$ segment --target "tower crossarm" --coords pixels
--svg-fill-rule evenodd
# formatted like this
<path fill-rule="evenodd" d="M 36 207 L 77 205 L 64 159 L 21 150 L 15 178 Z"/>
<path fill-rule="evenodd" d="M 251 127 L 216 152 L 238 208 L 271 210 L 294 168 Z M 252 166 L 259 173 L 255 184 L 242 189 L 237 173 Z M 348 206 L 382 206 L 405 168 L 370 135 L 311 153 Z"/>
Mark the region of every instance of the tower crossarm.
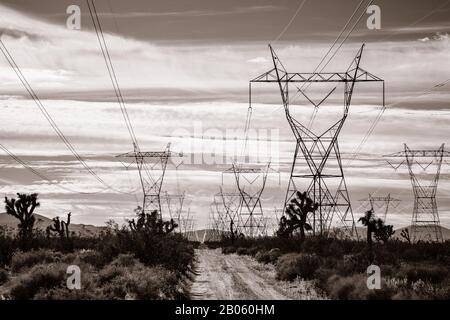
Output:
<path fill-rule="evenodd" d="M 286 83 L 286 82 L 293 83 L 304 83 L 337 82 L 381 82 L 385 81 L 378 77 L 360 68 L 356 74 L 353 72 L 342 72 L 298 73 L 300 72 L 292 73 L 287 73 L 282 70 L 274 68 L 249 81 L 252 83 L 277 83 L 281 82 Z M 277 70 L 280 77 L 279 79 L 277 76 Z"/>
<path fill-rule="evenodd" d="M 372 196 L 366 199 L 362 199 L 358 201 L 364 202 L 362 201 L 370 201 L 368 200 L 377 201 L 381 201 L 383 202 L 388 200 L 392 202 L 397 202 L 401 201 L 401 200 L 387 196 Z"/>
<path fill-rule="evenodd" d="M 436 150 L 413 150 L 409 149 L 408 151 L 402 151 L 390 154 L 385 155 L 382 157 L 403 157 L 403 158 L 407 156 L 410 157 L 418 158 L 423 157 L 423 158 L 438 157 L 450 157 L 450 152 L 448 151 L 444 151 L 440 149 Z"/>
<path fill-rule="evenodd" d="M 224 173 L 260 173 L 264 172 L 263 169 L 259 168 L 253 168 L 247 167 L 235 166 L 233 167 L 228 169 L 223 172 Z"/>
<path fill-rule="evenodd" d="M 411 150 L 407 152 L 403 151 L 391 154 L 385 155 L 382 157 L 401 157 L 412 156 L 416 158 L 421 157 L 450 157 L 450 152 L 447 151 L 441 152 L 437 150 Z"/>
<path fill-rule="evenodd" d="M 122 157 L 143 158 L 162 158 L 179 157 L 183 157 L 183 153 L 179 153 L 168 151 L 156 151 L 140 152 L 142 151 L 137 152 L 131 151 L 133 152 L 130 152 L 118 155 L 115 157 Z"/>

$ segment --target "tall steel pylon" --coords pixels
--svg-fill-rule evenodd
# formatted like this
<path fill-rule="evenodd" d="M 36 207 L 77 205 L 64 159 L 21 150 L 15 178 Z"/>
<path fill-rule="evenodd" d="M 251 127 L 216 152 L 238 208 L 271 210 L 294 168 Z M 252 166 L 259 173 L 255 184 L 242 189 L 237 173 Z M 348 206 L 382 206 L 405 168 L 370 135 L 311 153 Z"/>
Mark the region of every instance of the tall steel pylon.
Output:
<path fill-rule="evenodd" d="M 405 158 L 399 163 L 393 163 L 393 159 L 387 162 L 396 170 L 403 165 L 407 166 L 412 186 L 414 197 L 414 203 L 411 228 L 412 228 L 412 242 L 423 241 L 433 241 L 442 242 L 443 240 L 436 198 L 436 194 L 441 170 L 442 162 L 444 157 L 450 157 L 450 152 L 444 150 L 444 143 L 438 150 L 411 150 L 405 143 L 403 151 L 383 156 L 389 158 Z M 436 170 L 431 175 L 431 180 L 423 177 L 419 177 L 420 173 L 416 170 L 418 166 L 422 171 L 426 171 L 432 164 Z"/>
<path fill-rule="evenodd" d="M 165 202 L 167 206 L 167 211 L 169 214 L 168 218 L 174 220 L 180 227 L 180 222 L 182 217 L 184 206 L 185 198 L 185 194 L 184 192 L 179 194 L 169 194 L 168 192 L 164 192 L 161 196 L 161 200 L 165 200 Z M 181 228 L 178 228 L 178 231 L 181 232 Z"/>
<path fill-rule="evenodd" d="M 170 142 L 164 151 L 159 151 L 141 152 L 136 144 L 133 151 L 116 156 L 122 158 L 133 158 L 136 162 L 143 192 L 143 210 L 146 214 L 156 210 L 162 219 L 161 190 L 169 158 L 174 157 L 182 157 L 182 153 L 175 153 L 170 151 Z"/>
<path fill-rule="evenodd" d="M 264 236 L 266 231 L 266 225 L 263 214 L 263 209 L 261 201 L 261 196 L 265 189 L 267 178 L 270 168 L 270 162 L 267 166 L 260 168 L 233 164 L 232 167 L 224 171 L 223 174 L 232 173 L 236 182 L 236 186 L 239 193 L 239 201 L 237 219 L 235 222 L 235 226 L 239 233 L 247 237 L 253 237 Z"/>
<path fill-rule="evenodd" d="M 213 204 L 215 210 L 216 216 L 214 214 L 215 224 L 220 234 L 226 234 L 230 232 L 230 223 L 233 223 L 234 229 L 239 235 L 240 231 L 240 227 L 242 224 L 240 219 L 239 212 L 241 204 L 240 198 L 241 196 L 239 192 L 224 192 L 221 190 L 220 192 L 214 195 L 214 199 Z"/>
<path fill-rule="evenodd" d="M 382 82 L 382 103 L 384 107 L 384 81 L 359 67 L 364 45 L 360 48 L 349 67 L 345 72 L 288 73 L 273 49 L 269 44 L 274 68 L 250 81 L 250 96 L 252 83 L 277 83 L 279 88 L 286 117 L 296 140 L 296 146 L 284 205 L 284 209 L 297 191 L 305 192 L 320 206 L 311 219 L 314 234 L 326 235 L 331 227 L 334 218 L 338 216 L 343 227 L 352 235 L 357 233 L 347 186 L 344 177 L 340 152 L 338 144 L 338 138 L 348 114 L 354 88 L 357 82 Z M 344 83 L 344 111 L 342 116 L 336 123 L 320 134 L 316 134 L 303 124 L 293 117 L 290 110 L 289 84 L 300 84 L 309 86 L 314 84 L 335 83 Z M 303 94 L 302 90 L 297 87 L 309 103 L 313 104 L 316 110 L 334 92 L 336 88 L 327 94 L 319 103 L 315 103 Z"/>
<path fill-rule="evenodd" d="M 390 207 L 396 208 L 400 202 L 400 200 L 392 197 L 389 193 L 387 196 L 372 196 L 370 193 L 367 199 L 361 199 L 360 201 L 364 203 L 361 205 L 367 209 L 371 209 L 375 214 L 378 210 L 378 209 L 383 211 L 383 220 L 385 223 L 387 219 L 387 215 Z"/>

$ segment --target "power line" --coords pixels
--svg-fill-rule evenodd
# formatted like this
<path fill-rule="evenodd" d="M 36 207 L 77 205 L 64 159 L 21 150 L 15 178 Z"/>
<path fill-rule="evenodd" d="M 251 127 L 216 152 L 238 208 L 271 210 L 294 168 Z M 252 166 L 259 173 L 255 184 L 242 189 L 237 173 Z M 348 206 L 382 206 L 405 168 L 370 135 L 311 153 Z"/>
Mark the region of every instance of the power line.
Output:
<path fill-rule="evenodd" d="M 362 18 L 366 13 L 366 9 L 372 4 L 374 0 L 370 0 L 361 14 L 353 25 L 351 29 L 344 38 L 339 45 L 332 55 L 324 65 L 320 68 L 319 73 L 323 71 L 326 67 L 336 55 L 342 46 L 349 37 L 356 27 Z M 354 13 L 350 19 L 353 18 L 354 14 L 359 10 L 361 3 L 366 0 L 362 0 L 360 4 L 354 12 Z M 305 89 L 306 90 L 311 84 L 311 82 L 310 82 Z M 347 27 L 344 27 L 344 31 L 345 29 Z M 335 45 L 333 44 L 332 48 Z M 339 39 L 339 35 L 337 39 Z"/>
<path fill-rule="evenodd" d="M 2 52 L 27 91 L 53 129 L 66 146 L 76 158 L 90 174 L 94 176 L 98 181 L 108 187 L 104 181 L 88 166 L 78 153 L 70 142 L 62 132 L 59 128 L 42 103 L 22 73 L 19 67 L 14 60 L 10 53 L 1 39 L 0 40 L 0 49 Z"/>
<path fill-rule="evenodd" d="M 295 19 L 300 12 L 307 0 L 303 0 L 298 7 L 296 11 L 288 23 L 280 33 L 275 39 L 274 42 L 278 41 L 284 34 L 288 29 Z"/>
<path fill-rule="evenodd" d="M 360 143 L 353 153 L 351 158 L 347 164 L 351 164 L 355 160 L 363 146 L 367 141 L 382 117 L 385 111 L 388 106 L 392 106 L 398 104 L 411 98 L 412 97 L 408 97 L 401 100 L 393 104 L 383 106 L 379 113 L 371 125 Z M 450 1 L 448 0 L 425 15 L 412 23 L 407 26 L 409 27 L 415 25 L 433 14 L 447 5 Z M 436 87 L 441 87 L 445 85 L 450 82 L 450 78 L 445 81 L 437 84 L 430 88 L 429 90 L 417 95 L 416 97 L 419 97 L 429 93 Z M 391 35 L 380 40 L 382 41 L 385 40 L 393 36 Z M 399 32 L 394 32 L 395 34 Z"/>
<path fill-rule="evenodd" d="M 345 31 L 355 15 L 357 13 L 364 2 L 366 0 L 361 0 L 357 7 L 355 9 L 352 14 L 347 21 L 344 26 L 341 30 L 339 34 L 336 38 L 319 63 L 315 68 L 313 72 L 314 73 L 316 72 L 336 44 L 339 40 Z M 300 89 L 302 89 L 305 84 L 304 83 Z"/>
<path fill-rule="evenodd" d="M 0 37 L 0 49 L 9 64 L 36 105 L 57 135 L 63 142 L 69 150 L 88 172 L 91 175 L 99 182 L 107 188 L 112 189 L 118 192 L 122 193 L 126 193 L 119 190 L 114 189 L 109 185 L 100 177 L 99 177 L 80 155 L 75 148 L 64 134 L 60 129 L 43 104 L 23 74 L 20 68 L 17 64 L 9 51 L 4 43 Z"/>
<path fill-rule="evenodd" d="M 431 11 L 422 17 L 410 24 L 404 27 L 405 28 L 407 28 L 415 25 L 424 20 L 446 6 L 450 3 L 450 0 L 447 0 L 447 1 L 440 5 L 436 7 Z M 378 41 L 385 41 L 385 40 L 390 38 L 396 34 L 400 33 L 401 31 L 399 30 L 397 31 L 392 32 L 392 34 L 381 39 Z"/>
<path fill-rule="evenodd" d="M 360 143 L 353 153 L 351 158 L 350 159 L 347 163 L 347 165 L 352 163 L 357 157 L 363 146 L 368 140 L 378 124 L 387 108 L 387 107 L 391 107 L 397 105 L 402 102 L 406 101 L 412 98 L 413 97 L 407 97 L 396 102 L 388 105 L 383 106 L 379 113 L 373 122 Z M 442 87 L 449 83 L 450 79 L 448 79 L 431 87 L 429 89 L 422 92 L 414 96 L 416 98 L 432 93 L 434 88 L 438 87 Z"/>
<path fill-rule="evenodd" d="M 97 10 L 94 3 L 94 0 L 87 0 L 87 4 L 89 9 L 90 14 L 101 50 L 115 94 L 121 110 L 128 131 L 132 142 L 133 146 L 139 148 L 138 142 L 126 107 L 122 93 L 119 85 L 114 67 L 111 58 L 98 15 Z"/>
<path fill-rule="evenodd" d="M 53 180 L 48 177 L 35 169 L 19 157 L 10 151 L 7 147 L 2 144 L 0 144 L 0 149 L 1 149 L 13 159 L 20 164 L 25 168 L 37 176 L 51 184 L 53 184 L 60 188 L 74 193 L 83 194 L 97 194 L 105 191 L 107 189 L 103 189 L 99 191 L 95 192 L 84 192 L 76 191 L 72 189 L 59 184 L 54 183 Z"/>

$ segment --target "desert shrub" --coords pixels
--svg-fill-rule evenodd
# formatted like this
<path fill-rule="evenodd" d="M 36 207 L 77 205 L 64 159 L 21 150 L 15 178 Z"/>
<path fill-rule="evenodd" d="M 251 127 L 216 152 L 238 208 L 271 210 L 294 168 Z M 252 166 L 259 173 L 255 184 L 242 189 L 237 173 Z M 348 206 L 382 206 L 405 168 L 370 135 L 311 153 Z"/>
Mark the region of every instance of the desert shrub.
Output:
<path fill-rule="evenodd" d="M 326 290 L 330 298 L 344 300 L 384 300 L 392 298 L 392 291 L 387 287 L 385 283 L 381 283 L 381 289 L 367 289 L 367 276 L 364 274 L 357 274 L 347 277 L 342 277 L 338 275 L 334 275 L 328 278 L 326 288 Z"/>
<path fill-rule="evenodd" d="M 32 299 L 39 300 L 103 300 L 107 299 L 103 292 L 103 288 L 99 284 L 97 279 L 98 275 L 96 271 L 89 264 L 84 266 L 80 266 L 83 272 L 81 286 L 81 290 L 71 290 L 67 288 L 65 281 L 63 281 L 62 285 L 56 286 L 49 288 L 43 288 L 37 291 Z"/>
<path fill-rule="evenodd" d="M 328 279 L 336 274 L 336 272 L 334 268 L 329 268 L 322 265 L 318 268 L 315 273 L 315 283 L 317 288 L 322 290 L 326 292 L 328 283 Z"/>
<path fill-rule="evenodd" d="M 1 285 L 8 281 L 9 277 L 9 275 L 7 271 L 1 268 L 0 269 L 0 285 Z"/>
<path fill-rule="evenodd" d="M 156 234 L 141 232 L 133 232 L 125 229 L 121 229 L 114 234 L 109 233 L 102 236 L 96 249 L 102 257 L 114 257 L 122 253 L 131 253 L 144 264 L 148 266 L 152 266 L 161 265 L 171 270 L 178 271 L 185 274 L 190 270 L 194 257 L 194 248 L 188 241 L 178 234 Z"/>
<path fill-rule="evenodd" d="M 29 268 L 38 264 L 45 263 L 50 263 L 59 261 L 61 258 L 61 254 L 57 252 L 51 250 L 45 249 L 41 249 L 37 250 L 34 250 L 26 252 L 19 251 L 14 253 L 11 260 L 11 268 L 13 272 L 18 272 L 24 269 Z"/>
<path fill-rule="evenodd" d="M 409 248 L 405 250 L 402 256 L 404 260 L 409 261 L 417 261 L 421 259 L 421 254 L 416 249 L 412 248 Z"/>
<path fill-rule="evenodd" d="M 16 239 L 12 237 L 11 232 L 8 228 L 4 226 L 0 226 L 0 267 L 5 267 L 3 266 L 9 265 L 14 252 L 18 247 L 18 243 Z"/>
<path fill-rule="evenodd" d="M 270 260 L 271 263 L 275 263 L 281 255 L 281 253 L 280 249 L 276 248 L 273 248 L 268 252 Z"/>
<path fill-rule="evenodd" d="M 396 265 L 399 263 L 398 255 L 394 253 L 391 252 L 385 245 L 381 245 L 377 244 L 374 248 L 375 257 L 374 258 L 374 264 L 379 265 L 383 264 Z"/>
<path fill-rule="evenodd" d="M 119 254 L 111 263 L 111 265 L 116 265 L 120 266 L 129 267 L 133 266 L 138 262 L 133 254 Z"/>
<path fill-rule="evenodd" d="M 58 263 L 45 264 L 47 265 L 39 264 L 32 268 L 26 273 L 18 277 L 10 290 L 10 294 L 13 299 L 22 300 L 33 299 L 40 290 L 48 290 L 52 288 L 63 286 L 65 278 L 66 266 Z"/>
<path fill-rule="evenodd" d="M 269 251 L 260 251 L 256 254 L 255 258 L 258 262 L 265 263 L 275 263 L 281 255 L 281 253 L 279 249 L 278 248 L 274 248 Z"/>
<path fill-rule="evenodd" d="M 127 270 L 122 266 L 114 265 L 111 264 L 102 269 L 98 274 L 98 280 L 100 285 L 110 282 L 117 278 L 122 276 L 125 275 Z"/>
<path fill-rule="evenodd" d="M 247 248 L 245 248 L 239 247 L 238 249 L 237 247 L 236 253 L 239 255 L 246 255 L 248 251 L 247 252 Z"/>
<path fill-rule="evenodd" d="M 449 273 L 447 268 L 440 266 L 429 265 L 411 266 L 403 266 L 401 267 L 397 276 L 400 277 L 403 275 L 410 283 L 416 282 L 420 280 L 433 283 L 440 283 L 448 277 Z"/>
<path fill-rule="evenodd" d="M 247 249 L 247 254 L 254 257 L 259 251 L 260 249 L 258 247 L 254 246 L 251 247 Z"/>
<path fill-rule="evenodd" d="M 344 255 L 342 259 L 337 260 L 337 264 L 336 266 L 337 272 L 341 275 L 349 275 L 357 273 L 365 272 L 370 263 L 368 261 L 366 252 L 361 252 L 356 254 L 350 254 Z"/>
<path fill-rule="evenodd" d="M 155 267 L 153 268 L 145 268 L 133 273 L 132 276 L 127 279 L 126 287 L 130 290 L 130 294 L 135 298 L 141 300 L 147 300 L 149 299 L 154 300 L 177 299 L 185 298 L 187 297 L 180 285 L 177 276 L 174 272 L 166 270 L 160 267 Z"/>
<path fill-rule="evenodd" d="M 342 247 L 342 242 L 336 241 L 332 241 L 326 248 L 326 256 L 332 257 L 336 257 L 338 258 L 342 257 L 345 253 L 344 254 L 344 250 Z"/>
<path fill-rule="evenodd" d="M 101 290 L 103 296 L 109 299 L 134 299 L 145 300 L 168 299 L 176 299 L 187 298 L 187 289 L 183 287 L 176 272 L 170 271 L 161 267 L 147 267 L 135 260 L 133 264 L 128 266 L 121 266 L 117 264 L 112 264 L 101 270 L 98 276 L 98 286 Z"/>
<path fill-rule="evenodd" d="M 104 266 L 107 262 L 109 262 L 107 258 L 99 252 L 95 250 L 84 250 L 77 253 L 77 260 L 81 263 L 85 263 L 95 267 L 96 268 L 100 268 Z"/>
<path fill-rule="evenodd" d="M 306 279 L 312 279 L 314 276 L 315 271 L 316 271 L 320 264 L 320 259 L 317 255 L 313 254 L 287 254 L 279 257 L 276 267 L 277 275 L 277 279 L 290 281 L 294 280 L 297 276 Z"/>
<path fill-rule="evenodd" d="M 229 247 L 223 247 L 222 249 L 222 253 L 225 254 L 229 254 L 234 253 L 236 252 L 236 248 L 232 246 L 227 246 Z"/>
<path fill-rule="evenodd" d="M 268 251 L 262 250 L 255 255 L 255 258 L 258 262 L 267 264 L 268 263 L 270 262 L 269 255 Z"/>
<path fill-rule="evenodd" d="M 49 289 L 42 289 L 37 292 L 34 297 L 35 300 L 104 300 L 108 299 L 105 295 L 104 297 L 102 290 L 89 290 L 85 288 L 82 290 L 70 290 L 65 287 L 54 287 Z"/>

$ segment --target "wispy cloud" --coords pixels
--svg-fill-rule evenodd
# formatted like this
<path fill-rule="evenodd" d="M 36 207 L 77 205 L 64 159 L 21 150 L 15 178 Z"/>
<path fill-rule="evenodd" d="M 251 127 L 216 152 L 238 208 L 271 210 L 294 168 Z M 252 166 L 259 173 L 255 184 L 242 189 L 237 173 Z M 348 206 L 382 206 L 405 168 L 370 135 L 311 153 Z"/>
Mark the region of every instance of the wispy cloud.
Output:
<path fill-rule="evenodd" d="M 254 14 L 252 13 L 270 12 L 283 10 L 286 8 L 282 6 L 268 5 L 259 6 L 239 7 L 224 10 L 202 9 L 195 10 L 173 11 L 159 11 L 132 12 L 134 11 L 126 12 L 100 12 L 97 14 L 101 17 L 126 18 L 137 18 L 160 17 L 191 17 L 195 18 L 199 17 L 220 16 L 231 15 Z M 62 13 L 58 14 L 52 14 L 46 16 L 66 16 Z"/>

